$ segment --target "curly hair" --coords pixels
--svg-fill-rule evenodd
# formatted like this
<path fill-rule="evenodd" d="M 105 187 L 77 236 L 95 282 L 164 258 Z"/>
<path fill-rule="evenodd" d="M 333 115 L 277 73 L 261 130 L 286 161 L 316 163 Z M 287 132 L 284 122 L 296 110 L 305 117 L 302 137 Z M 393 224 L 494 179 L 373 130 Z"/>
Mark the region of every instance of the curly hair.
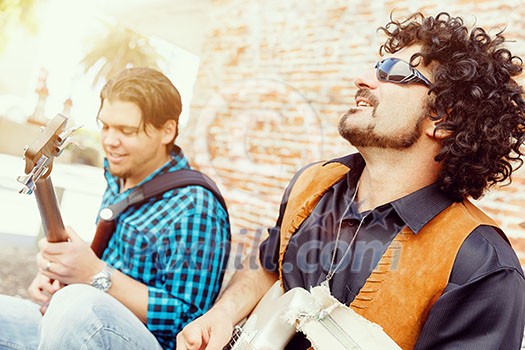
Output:
<path fill-rule="evenodd" d="M 442 190 L 458 202 L 469 196 L 477 200 L 489 187 L 506 180 L 510 183 L 512 172 L 522 165 L 524 152 L 522 146 L 525 141 L 525 105 L 522 88 L 513 78 L 522 73 L 522 59 L 502 46 L 505 41 L 502 29 L 492 37 L 479 26 L 469 31 L 461 18 L 443 12 L 434 17 L 426 17 L 421 13 L 416 13 L 401 21 L 395 21 L 391 15 L 389 24 L 378 29 L 387 35 L 387 40 L 380 48 L 380 53 L 394 53 L 406 47 L 416 44 L 422 45 L 421 51 L 411 56 L 411 65 L 418 57 L 425 66 L 432 64 L 433 82 L 429 91 L 429 108 L 432 120 L 438 121 L 436 130 L 446 130 L 447 137 L 442 142 L 442 148 L 435 158 L 442 166 L 438 181 Z"/>

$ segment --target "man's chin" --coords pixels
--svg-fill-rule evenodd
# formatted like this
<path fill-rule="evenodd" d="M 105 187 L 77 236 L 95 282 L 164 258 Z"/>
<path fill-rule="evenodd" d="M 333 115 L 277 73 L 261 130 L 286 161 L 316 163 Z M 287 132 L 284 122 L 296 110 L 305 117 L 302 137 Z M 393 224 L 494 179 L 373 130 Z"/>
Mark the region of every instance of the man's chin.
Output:
<path fill-rule="evenodd" d="M 365 133 L 357 129 L 357 127 L 348 125 L 352 123 L 348 121 L 352 113 L 350 110 L 344 114 L 343 114 L 339 122 L 338 129 L 339 134 L 346 140 L 351 143 L 355 138 L 359 139 L 363 138 Z"/>
<path fill-rule="evenodd" d="M 339 126 L 340 126 L 345 123 L 350 116 L 356 112 L 354 108 L 352 108 L 350 109 L 341 115 L 341 117 L 339 121 Z"/>
<path fill-rule="evenodd" d="M 109 171 L 112 176 L 123 178 L 126 173 L 126 171 L 121 167 L 114 165 L 111 164 L 111 162 L 109 162 Z"/>
<path fill-rule="evenodd" d="M 350 143 L 353 147 L 359 147 L 374 146 L 377 141 L 378 137 L 374 134 L 372 126 L 363 130 L 356 128 L 352 128 L 348 126 L 344 123 L 344 118 L 342 118 L 340 123 L 338 129 L 340 136 Z"/>

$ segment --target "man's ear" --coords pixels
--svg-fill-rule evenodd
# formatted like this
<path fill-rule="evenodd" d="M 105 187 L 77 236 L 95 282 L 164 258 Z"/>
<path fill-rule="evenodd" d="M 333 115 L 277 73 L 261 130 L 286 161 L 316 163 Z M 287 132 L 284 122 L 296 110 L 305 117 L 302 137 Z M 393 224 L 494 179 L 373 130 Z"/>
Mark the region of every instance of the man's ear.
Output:
<path fill-rule="evenodd" d="M 162 131 L 163 135 L 162 140 L 163 144 L 168 144 L 173 142 L 175 138 L 177 129 L 177 122 L 174 120 L 170 119 L 165 122 L 162 128 Z"/>
<path fill-rule="evenodd" d="M 435 132 L 434 135 L 436 139 L 441 140 L 442 140 L 451 136 L 452 135 L 452 131 L 440 128 L 435 128 Z"/>
<path fill-rule="evenodd" d="M 428 119 L 427 117 L 427 123 L 425 123 L 425 132 L 429 137 L 434 138 L 438 140 L 442 140 L 452 135 L 452 132 L 449 130 L 438 128 L 438 124 L 443 121 L 440 119 L 434 120 L 429 117 Z"/>

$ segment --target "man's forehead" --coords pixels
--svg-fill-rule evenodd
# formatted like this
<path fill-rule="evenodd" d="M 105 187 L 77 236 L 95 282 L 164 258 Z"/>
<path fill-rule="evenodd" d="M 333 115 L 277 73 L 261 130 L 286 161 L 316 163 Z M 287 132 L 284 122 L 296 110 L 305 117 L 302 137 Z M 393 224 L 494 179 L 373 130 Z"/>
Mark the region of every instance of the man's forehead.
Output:
<path fill-rule="evenodd" d="M 105 119 L 101 113 L 97 118 L 97 119 L 105 125 L 113 127 L 122 128 L 140 128 L 142 124 L 134 125 L 136 124 L 123 123 L 115 122 L 111 121 L 111 119 L 108 120 L 107 118 Z"/>
<path fill-rule="evenodd" d="M 129 127 L 136 128 L 142 126 L 143 123 L 142 112 L 137 104 L 129 101 L 115 100 L 104 100 L 102 107 L 99 112 L 97 119 L 104 123 L 104 124 L 116 127 Z"/>

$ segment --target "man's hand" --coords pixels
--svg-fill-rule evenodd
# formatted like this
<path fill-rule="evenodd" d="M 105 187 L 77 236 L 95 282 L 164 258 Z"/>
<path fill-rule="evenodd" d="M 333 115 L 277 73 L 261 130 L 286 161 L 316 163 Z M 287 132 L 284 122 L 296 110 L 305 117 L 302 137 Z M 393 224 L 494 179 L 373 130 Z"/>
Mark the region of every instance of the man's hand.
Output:
<path fill-rule="evenodd" d="M 222 350 L 232 337 L 233 327 L 249 314 L 267 291 L 278 278 L 277 274 L 268 272 L 261 268 L 255 269 L 247 269 L 247 268 L 235 273 L 230 282 L 214 306 L 205 314 L 187 325 L 177 336 L 177 350 Z"/>
<path fill-rule="evenodd" d="M 223 312 L 218 308 L 213 308 L 207 312 L 207 313 L 185 326 L 183 330 L 178 334 L 176 339 L 177 346 L 176 350 L 222 350 L 224 346 L 228 343 L 232 335 L 234 323 L 228 320 L 227 314 Z"/>
<path fill-rule="evenodd" d="M 37 255 L 37 264 L 39 268 L 39 273 L 53 280 L 57 280 L 64 284 L 82 283 L 86 284 L 90 284 L 93 276 L 101 271 L 104 267 L 104 262 L 98 258 L 87 243 L 83 241 L 74 230 L 68 227 L 67 231 L 69 238 L 69 242 L 50 243 L 45 239 L 39 240 L 39 245 L 40 251 Z"/>
<path fill-rule="evenodd" d="M 57 291 L 63 287 L 58 281 L 51 281 L 51 279 L 39 273 L 38 272 L 34 279 L 28 288 L 28 293 L 32 300 L 39 304 L 44 304 L 48 303 L 52 295 Z"/>
<path fill-rule="evenodd" d="M 41 305 L 40 311 L 43 316 L 49 304 L 51 298 L 54 293 L 59 290 L 65 285 L 56 280 L 54 281 L 47 277 L 39 273 L 38 273 L 27 290 L 32 300 Z"/>

